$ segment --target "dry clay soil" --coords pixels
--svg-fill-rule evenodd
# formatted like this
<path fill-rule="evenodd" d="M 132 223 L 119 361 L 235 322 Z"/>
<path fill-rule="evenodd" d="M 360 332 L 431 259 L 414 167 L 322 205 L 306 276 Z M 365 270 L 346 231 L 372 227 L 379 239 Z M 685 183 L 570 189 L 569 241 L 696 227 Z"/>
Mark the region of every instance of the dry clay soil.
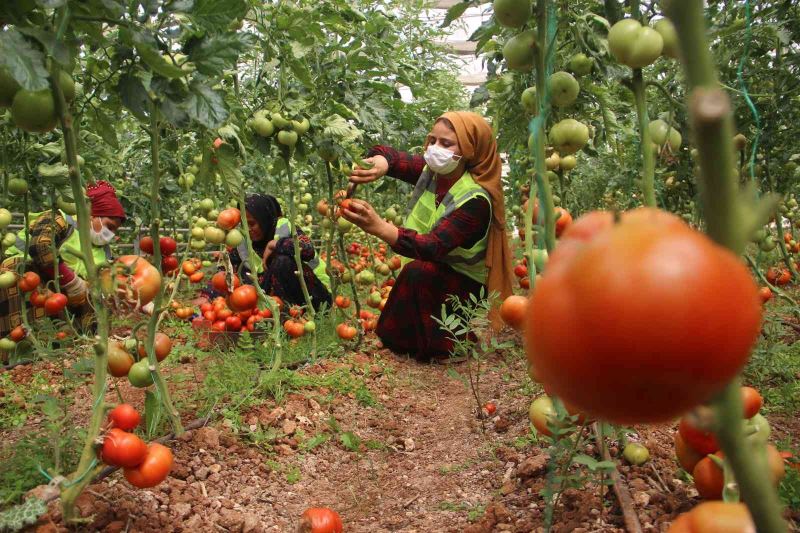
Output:
<path fill-rule="evenodd" d="M 288 394 L 280 404 L 268 400 L 244 413 L 242 430 L 234 434 L 231 425 L 217 420 L 170 442 L 176 460 L 169 479 L 153 489 L 135 490 L 118 471 L 89 487 L 78 501 L 79 511 L 89 522 L 78 530 L 111 532 L 228 531 L 238 532 L 295 531 L 300 516 L 307 507 L 328 506 L 341 513 L 347 532 L 436 532 L 543 531 L 545 505 L 540 493 L 545 483 L 547 466 L 546 443 L 532 439 L 527 412 L 532 396 L 521 351 L 492 354 L 484 363 L 480 386 L 483 401 L 494 400 L 498 410 L 482 424 L 471 389 L 462 377 L 468 369 L 465 363 L 448 366 L 422 364 L 367 345 L 364 350 L 333 360 L 323 360 L 297 371 L 319 377 L 343 368 L 364 382 L 377 404 L 367 407 L 353 395 L 336 395 L 323 388 L 302 389 Z M 674 426 L 637 427 L 631 438 L 649 447 L 652 460 L 639 468 L 620 462 L 618 467 L 644 531 L 665 531 L 675 516 L 697 504 L 697 492 L 683 480 L 673 452 Z M 554 532 L 625 531 L 619 505 L 613 493 L 592 482 L 564 492 L 556 509 Z M 57 500 L 31 532 L 65 531 Z M 796 420 L 771 418 L 775 438 L 799 434 Z M 199 386 L 204 372 L 195 361 L 186 359 L 175 369 L 196 377 L 188 386 Z M 50 364 L 14 368 L 14 381 L 25 382 L 34 371 L 57 371 Z M 122 392 L 136 407 L 142 407 L 142 393 L 120 381 Z M 308 451 L 301 446 L 315 435 L 327 435 L 328 441 Z M 345 447 L 342 436 L 347 431 L 361 439 L 356 452 L 352 438 Z M 254 444 L 265 432 L 273 435 L 268 446 Z M 88 412 L 75 412 L 76 423 L 85 423 Z M 80 390 L 87 400 L 75 405 L 90 405 L 88 385 Z M 595 448 L 589 443 L 583 452 L 597 456 Z M 336 420 L 339 430 L 331 430 L 331 417 Z M 620 455 L 612 442 L 611 454 Z"/>

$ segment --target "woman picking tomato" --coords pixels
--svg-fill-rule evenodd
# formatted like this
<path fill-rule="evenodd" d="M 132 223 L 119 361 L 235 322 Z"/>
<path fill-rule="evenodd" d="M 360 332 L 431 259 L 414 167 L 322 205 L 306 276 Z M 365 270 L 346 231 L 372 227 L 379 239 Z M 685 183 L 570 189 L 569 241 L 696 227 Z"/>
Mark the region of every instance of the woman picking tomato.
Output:
<path fill-rule="evenodd" d="M 252 194 L 246 198 L 246 213 L 253 254 L 261 259 L 257 262 L 259 284 L 266 293 L 279 297 L 290 305 L 306 305 L 299 280 L 295 274 L 296 268 L 293 240 L 290 236 L 290 225 L 288 219 L 284 218 L 279 204 L 273 196 L 262 194 Z M 325 284 L 326 278 L 324 265 L 316 256 L 315 250 L 310 238 L 298 228 L 296 232 L 301 251 L 305 282 L 315 310 L 323 304 L 331 305 L 331 296 Z M 249 278 L 249 264 L 246 260 L 251 252 L 244 242 L 231 252 L 231 261 L 235 269 L 243 268 L 241 279 L 246 282 Z"/>
<path fill-rule="evenodd" d="M 56 270 L 54 266 L 57 259 L 53 253 L 54 247 L 58 250 L 58 279 L 61 293 L 66 296 L 66 305 L 78 320 L 80 328 L 87 329 L 91 327 L 94 315 L 88 302 L 88 289 L 85 281 L 86 269 L 82 259 L 70 252 L 70 249 L 80 250 L 80 243 L 77 220 L 61 211 L 48 210 L 28 216 L 31 221 L 28 236 L 27 254 L 25 254 L 25 229 L 19 232 L 16 245 L 7 250 L 8 257 L 2 264 L 2 271 L 17 271 L 26 256 L 28 260 L 23 270 L 34 272 L 40 276 L 43 283 L 54 279 Z M 124 208 L 117 198 L 115 190 L 108 182 L 99 181 L 87 187 L 86 194 L 91 204 L 90 238 L 93 245 L 94 260 L 96 264 L 111 259 L 111 254 L 109 246 L 115 237 L 115 233 L 126 218 Z M 17 285 L 7 289 L 0 289 L 0 336 L 5 336 L 13 329 L 22 323 L 21 308 L 21 298 L 26 296 Z M 45 313 L 45 307 L 32 308 L 32 318 L 39 318 Z M 44 292 L 44 287 L 40 286 L 37 291 Z"/>
<path fill-rule="evenodd" d="M 404 265 L 390 294 L 376 329 L 385 346 L 399 353 L 409 353 L 421 360 L 446 361 L 454 343 L 431 317 L 441 317 L 442 306 L 451 294 L 463 299 L 478 294 L 484 287 L 504 298 L 511 294 L 511 256 L 505 232 L 505 216 L 501 177 L 501 164 L 491 126 L 480 116 L 470 112 L 448 112 L 437 119 L 426 139 L 424 156 L 413 156 L 385 146 L 374 147 L 365 161 L 374 164 L 370 170 L 356 168 L 349 180 L 355 183 L 369 183 L 387 174 L 415 185 L 405 226 L 399 228 L 381 218 L 367 202 L 355 199 L 343 215 L 346 219 L 388 243 L 396 253 L 404 256 Z"/>

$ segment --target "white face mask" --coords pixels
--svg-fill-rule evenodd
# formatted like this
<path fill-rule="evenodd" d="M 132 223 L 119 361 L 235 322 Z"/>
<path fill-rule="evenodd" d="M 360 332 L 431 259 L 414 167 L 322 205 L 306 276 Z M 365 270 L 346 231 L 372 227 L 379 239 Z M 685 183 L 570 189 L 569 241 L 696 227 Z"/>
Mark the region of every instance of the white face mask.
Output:
<path fill-rule="evenodd" d="M 90 239 L 92 243 L 96 246 L 104 246 L 110 244 L 113 240 L 115 236 L 114 232 L 113 232 L 104 225 L 100 231 L 95 231 L 93 227 L 90 227 Z"/>
<path fill-rule="evenodd" d="M 448 174 L 455 170 L 462 156 L 456 156 L 453 151 L 446 149 L 434 144 L 428 146 L 424 156 L 425 161 L 431 170 L 438 174 Z"/>

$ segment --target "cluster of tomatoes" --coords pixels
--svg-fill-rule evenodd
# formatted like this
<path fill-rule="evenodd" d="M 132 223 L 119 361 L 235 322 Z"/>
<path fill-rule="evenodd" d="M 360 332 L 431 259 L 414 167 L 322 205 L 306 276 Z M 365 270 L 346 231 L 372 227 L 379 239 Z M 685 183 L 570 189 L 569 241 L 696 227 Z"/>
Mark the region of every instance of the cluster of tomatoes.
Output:
<path fill-rule="evenodd" d="M 724 474 L 723 467 L 725 459 L 715 436 L 712 432 L 698 428 L 689 416 L 685 416 L 681 419 L 674 438 L 677 459 L 682 468 L 692 474 L 695 485 L 701 497 L 710 500 L 718 500 L 722 498 L 724 483 Z M 766 445 L 769 468 L 772 474 L 772 479 L 776 486 L 785 474 L 784 458 L 775 446 L 767 443 L 771 430 L 766 418 L 759 414 L 763 399 L 756 389 L 749 387 L 742 387 L 743 414 L 748 440 L 759 446 Z"/>
<path fill-rule="evenodd" d="M 144 388 L 154 383 L 151 373 L 142 331 L 139 339 L 131 338 L 122 343 L 110 339 L 108 345 L 108 373 L 114 377 L 127 377 L 132 386 L 139 388 Z M 172 351 L 172 339 L 167 335 L 161 332 L 156 332 L 153 347 L 156 358 L 159 363 L 165 359 Z M 137 354 L 137 359 L 134 359 L 133 353 Z"/>
<path fill-rule="evenodd" d="M 162 236 L 158 238 L 161 255 L 161 269 L 164 274 L 170 274 L 176 271 L 179 265 L 178 258 L 174 255 L 177 250 L 177 242 L 172 237 Z M 139 247 L 142 252 L 150 255 L 154 254 L 155 246 L 151 236 L 146 236 L 139 240 Z"/>
<path fill-rule="evenodd" d="M 46 316 L 53 317 L 60 316 L 68 303 L 67 296 L 59 292 L 55 292 L 40 287 L 41 281 L 40 277 L 37 273 L 29 271 L 20 276 L 13 272 L 8 271 L 0 275 L 0 288 L 8 289 L 16 285 L 21 292 L 29 295 L 30 304 L 35 308 L 42 308 Z M 21 341 L 27 336 L 27 331 L 20 325 L 11 330 L 8 336 L 0 340 L 0 351 L 5 352 L 14 351 L 17 343 Z M 67 335 L 63 331 L 57 333 L 56 337 L 61 340 Z"/>
<path fill-rule="evenodd" d="M 242 285 L 239 278 L 236 274 L 230 275 L 225 271 L 218 271 L 212 278 L 211 283 L 214 290 L 223 295 L 216 298 L 211 302 L 205 303 L 200 306 L 202 317 L 201 321 L 206 321 L 212 331 L 217 332 L 229 331 L 234 332 L 255 331 L 256 324 L 262 320 L 273 317 L 269 307 L 262 310 L 257 308 L 258 294 L 254 286 L 250 285 Z M 279 309 L 282 304 L 277 298 Z"/>
<path fill-rule="evenodd" d="M 163 482 L 169 474 L 173 464 L 173 454 L 169 448 L 157 442 L 145 443 L 142 439 L 132 432 L 141 422 L 141 416 L 130 404 L 120 404 L 110 411 L 108 417 L 110 428 L 104 435 L 100 452 L 100 456 L 103 462 L 109 465 L 123 468 L 125 477 L 130 484 L 138 488 L 151 488 Z"/>

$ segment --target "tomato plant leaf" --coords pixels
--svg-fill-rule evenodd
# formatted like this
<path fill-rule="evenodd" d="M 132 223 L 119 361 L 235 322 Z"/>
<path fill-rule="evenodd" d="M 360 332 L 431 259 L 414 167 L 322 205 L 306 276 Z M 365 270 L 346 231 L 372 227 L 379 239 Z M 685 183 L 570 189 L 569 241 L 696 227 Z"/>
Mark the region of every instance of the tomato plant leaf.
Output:
<path fill-rule="evenodd" d="M 145 423 L 146 433 L 148 437 L 148 441 L 153 436 L 158 426 L 161 415 L 161 403 L 153 392 L 148 390 L 145 396 Z"/>
<path fill-rule="evenodd" d="M 472 6 L 473 2 L 469 0 L 454 5 L 448 9 L 447 13 L 440 27 L 443 28 L 447 27 L 455 20 L 462 16 L 467 9 Z"/>
<path fill-rule="evenodd" d="M 18 30 L 12 28 L 0 32 L 0 66 L 5 67 L 14 79 L 26 90 L 36 91 L 49 88 L 48 73 L 44 65 L 44 55 L 28 41 L 23 36 Z"/>
<path fill-rule="evenodd" d="M 66 0 L 36 0 L 37 4 L 41 7 L 47 9 L 54 9 L 63 6 L 66 2 Z"/>
<path fill-rule="evenodd" d="M 158 50 L 155 38 L 149 33 L 138 31 L 131 32 L 131 39 L 137 51 L 144 62 L 156 73 L 167 78 L 177 78 L 187 74 L 181 68 L 168 61 Z"/>
<path fill-rule="evenodd" d="M 305 62 L 293 58 L 287 62 L 292 72 L 303 85 L 309 89 L 313 89 L 314 85 L 312 80 L 311 73 Z"/>
<path fill-rule="evenodd" d="M 324 433 L 320 433 L 308 440 L 303 442 L 300 446 L 301 450 L 305 451 L 309 451 L 323 444 L 329 440 L 330 436 Z"/>
<path fill-rule="evenodd" d="M 124 106 L 130 110 L 137 118 L 143 121 L 147 120 L 147 115 L 148 95 L 141 78 L 129 73 L 120 76 L 117 88 L 121 100 Z"/>
<path fill-rule="evenodd" d="M 361 438 L 353 432 L 345 432 L 340 435 L 340 439 L 345 448 L 351 451 L 355 452 L 359 451 L 360 446 L 361 442 Z"/>
<path fill-rule="evenodd" d="M 215 128 L 220 126 L 228 119 L 228 111 L 225 105 L 223 95 L 221 92 L 214 91 L 211 87 L 195 79 L 189 87 L 190 94 L 186 104 L 186 109 L 191 119 L 208 128 Z"/>
<path fill-rule="evenodd" d="M 48 54 L 52 57 L 61 65 L 65 67 L 69 66 L 72 59 L 72 55 L 67 47 L 64 43 L 56 40 L 56 35 L 50 31 L 35 27 L 19 27 L 18 30 L 24 34 L 35 39 L 43 45 Z"/>
<path fill-rule="evenodd" d="M 245 0 L 197 0 L 191 13 L 192 18 L 198 25 L 207 30 L 224 30 L 234 20 L 243 18 L 247 13 L 249 7 Z"/>
<path fill-rule="evenodd" d="M 164 10 L 170 12 L 189 12 L 193 8 L 194 4 L 194 0 L 172 0 L 166 2 L 163 7 Z"/>
<path fill-rule="evenodd" d="M 208 76 L 220 76 L 223 70 L 235 68 L 238 57 L 245 50 L 255 45 L 255 39 L 253 35 L 246 33 L 233 33 L 207 37 L 190 47 L 189 58 L 195 65 L 199 72 Z"/>

